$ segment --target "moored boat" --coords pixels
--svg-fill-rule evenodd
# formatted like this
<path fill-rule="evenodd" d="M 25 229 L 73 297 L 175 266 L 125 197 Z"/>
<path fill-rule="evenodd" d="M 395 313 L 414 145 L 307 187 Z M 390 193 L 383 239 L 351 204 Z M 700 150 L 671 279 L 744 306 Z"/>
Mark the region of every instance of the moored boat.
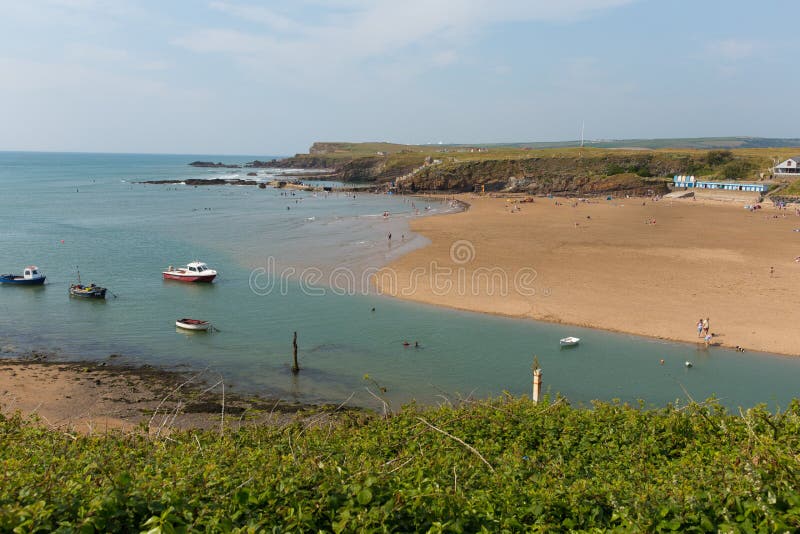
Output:
<path fill-rule="evenodd" d="M 94 284 L 90 284 L 85 286 L 81 284 L 71 284 L 69 290 L 69 295 L 82 298 L 99 299 L 105 299 L 107 289 Z"/>
<path fill-rule="evenodd" d="M 182 318 L 175 321 L 176 327 L 181 328 L 186 330 L 199 331 L 207 331 L 212 326 L 208 321 L 188 318 Z"/>
<path fill-rule="evenodd" d="M 580 338 L 574 337 L 568 337 L 560 339 L 560 345 L 563 347 L 575 346 L 580 342 Z"/>
<path fill-rule="evenodd" d="M 178 268 L 173 268 L 171 265 L 167 270 L 162 272 L 164 280 L 175 280 L 185 282 L 204 282 L 208 283 L 212 282 L 217 275 L 217 271 L 211 269 L 203 262 L 196 261 L 188 263 L 186 267 Z"/>
<path fill-rule="evenodd" d="M 28 266 L 24 268 L 22 275 L 8 274 L 4 274 L 0 275 L 0 283 L 4 284 L 19 285 L 40 285 L 45 282 L 46 276 L 42 274 L 36 266 Z"/>

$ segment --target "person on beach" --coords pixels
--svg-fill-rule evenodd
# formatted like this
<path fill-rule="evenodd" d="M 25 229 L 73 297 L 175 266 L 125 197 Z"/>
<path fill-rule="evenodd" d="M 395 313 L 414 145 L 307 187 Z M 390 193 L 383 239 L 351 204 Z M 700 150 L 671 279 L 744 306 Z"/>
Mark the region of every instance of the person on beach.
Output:
<path fill-rule="evenodd" d="M 703 320 L 703 330 L 706 335 L 710 334 L 709 333 L 710 325 L 709 319 L 708 317 Z"/>
<path fill-rule="evenodd" d="M 697 336 L 698 338 L 702 337 L 703 327 L 703 320 L 701 317 L 698 321 L 697 326 Z"/>

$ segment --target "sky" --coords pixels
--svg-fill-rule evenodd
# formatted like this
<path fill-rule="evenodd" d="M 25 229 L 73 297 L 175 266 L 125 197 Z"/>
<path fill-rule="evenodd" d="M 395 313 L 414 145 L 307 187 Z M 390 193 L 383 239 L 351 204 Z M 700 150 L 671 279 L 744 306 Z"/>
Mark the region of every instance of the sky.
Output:
<path fill-rule="evenodd" d="M 388 141 L 402 143 L 495 143 L 578 139 L 583 123 L 586 139 L 612 139 L 723 136 L 800 137 L 799 70 L 800 33 L 794 30 L 800 7 L 796 0 L 313 0 L 0 0 L 0 150 L 287 155 L 306 151 L 313 141 Z"/>

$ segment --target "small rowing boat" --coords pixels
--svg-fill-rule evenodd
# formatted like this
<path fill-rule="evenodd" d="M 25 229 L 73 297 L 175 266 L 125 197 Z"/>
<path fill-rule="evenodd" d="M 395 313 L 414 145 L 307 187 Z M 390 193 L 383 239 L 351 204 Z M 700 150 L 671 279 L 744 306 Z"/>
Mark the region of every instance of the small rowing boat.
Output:
<path fill-rule="evenodd" d="M 577 346 L 580 341 L 580 338 L 574 337 L 568 337 L 560 339 L 560 345 L 563 347 Z"/>
<path fill-rule="evenodd" d="M 0 275 L 0 284 L 23 285 L 42 285 L 47 277 L 41 273 L 36 266 L 26 266 L 23 271 L 23 275 L 5 274 Z"/>
<path fill-rule="evenodd" d="M 181 328 L 186 330 L 199 331 L 206 331 L 210 329 L 212 324 L 207 321 L 195 319 L 187 318 L 181 318 L 176 321 L 176 327 Z"/>

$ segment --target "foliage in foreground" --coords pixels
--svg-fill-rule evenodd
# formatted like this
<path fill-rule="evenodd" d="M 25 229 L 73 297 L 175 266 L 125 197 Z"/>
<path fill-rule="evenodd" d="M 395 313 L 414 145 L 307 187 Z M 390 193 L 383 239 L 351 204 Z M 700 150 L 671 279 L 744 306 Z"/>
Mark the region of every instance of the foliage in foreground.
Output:
<path fill-rule="evenodd" d="M 155 441 L 146 435 L 78 437 L 32 425 L 17 417 L 0 419 L 0 530 L 25 532 L 64 531 L 123 531 L 180 532 L 190 530 L 227 531 L 429 531 L 433 532 L 606 530 L 633 531 L 797 531 L 800 527 L 799 471 L 800 405 L 796 402 L 777 415 L 758 407 L 740 415 L 727 414 L 717 405 L 646 410 L 619 404 L 597 403 L 592 410 L 571 408 L 564 400 L 536 405 L 522 398 L 427 409 L 409 408 L 388 419 L 345 413 L 335 424 L 320 418 L 317 424 L 251 428 L 229 433 L 180 433 Z"/>

